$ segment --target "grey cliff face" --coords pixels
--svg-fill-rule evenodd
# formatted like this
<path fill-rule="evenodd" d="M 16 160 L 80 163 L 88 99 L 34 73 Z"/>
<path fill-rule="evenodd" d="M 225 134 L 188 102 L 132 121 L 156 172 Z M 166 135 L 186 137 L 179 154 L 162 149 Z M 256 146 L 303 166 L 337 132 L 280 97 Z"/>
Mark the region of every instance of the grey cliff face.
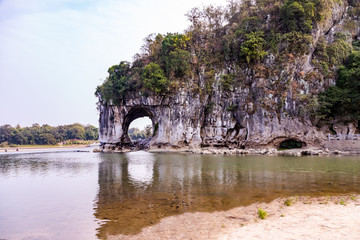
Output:
<path fill-rule="evenodd" d="M 121 149 L 131 143 L 127 134 L 130 122 L 137 118 L 147 116 L 153 121 L 154 135 L 149 143 L 151 149 L 195 149 L 203 147 L 251 148 L 262 147 L 279 147 L 280 142 L 291 139 L 300 142 L 305 146 L 320 146 L 327 138 L 327 131 L 315 127 L 313 118 L 309 109 L 309 99 L 323 91 L 325 87 L 334 84 L 334 79 L 330 78 L 320 81 L 305 77 L 310 71 L 316 71 L 311 62 L 316 44 L 321 35 L 331 42 L 335 32 L 341 30 L 345 21 L 347 6 L 338 4 L 332 15 L 323 24 L 316 27 L 312 33 L 315 40 L 308 54 L 300 57 L 295 57 L 280 68 L 276 66 L 275 58 L 271 53 L 264 59 L 264 65 L 272 71 L 250 67 L 236 72 L 236 84 L 225 89 L 222 84 L 221 75 L 225 73 L 234 73 L 234 69 L 227 69 L 215 74 L 213 83 L 210 90 L 201 94 L 197 91 L 190 90 L 186 86 L 181 88 L 175 93 L 164 96 L 153 95 L 143 96 L 139 93 L 127 95 L 121 104 L 117 105 L 107 104 L 100 100 L 98 104 L 100 113 L 100 141 L 105 149 Z M 200 86 L 204 86 L 205 73 L 200 72 L 196 84 Z"/>

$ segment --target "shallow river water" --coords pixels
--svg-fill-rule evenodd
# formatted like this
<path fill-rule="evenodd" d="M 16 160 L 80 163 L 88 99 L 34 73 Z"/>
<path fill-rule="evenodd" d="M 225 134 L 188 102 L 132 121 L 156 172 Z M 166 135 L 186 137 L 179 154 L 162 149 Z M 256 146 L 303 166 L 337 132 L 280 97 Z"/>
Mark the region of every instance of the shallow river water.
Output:
<path fill-rule="evenodd" d="M 157 223 L 164 217 L 187 212 L 224 210 L 261 201 L 269 202 L 278 197 L 298 195 L 324 195 L 360 193 L 360 157 L 286 157 L 264 156 L 221 156 L 174 154 L 156 154 L 139 151 L 125 154 L 106 154 L 86 152 L 62 152 L 15 154 L 0 154 L 0 239 L 16 240 L 21 239 L 31 240 L 60 239 L 104 239 L 107 234 L 136 234 L 144 227 Z"/>

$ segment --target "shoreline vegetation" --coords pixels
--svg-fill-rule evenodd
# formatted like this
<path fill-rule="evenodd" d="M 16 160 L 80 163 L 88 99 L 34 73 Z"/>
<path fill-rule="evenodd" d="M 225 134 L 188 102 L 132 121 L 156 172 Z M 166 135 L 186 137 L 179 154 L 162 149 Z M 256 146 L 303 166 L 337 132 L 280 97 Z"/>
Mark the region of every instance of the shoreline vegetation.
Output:
<path fill-rule="evenodd" d="M 135 239 L 139 240 L 144 239 L 227 239 L 303 239 L 360 239 L 360 194 L 352 194 L 314 197 L 306 196 L 294 196 L 287 198 L 279 198 L 269 203 L 254 203 L 248 206 L 239 207 L 226 211 L 222 211 L 209 213 L 203 212 L 186 213 L 164 218 L 157 224 L 144 228 L 139 234 L 133 235 L 109 235 L 107 239 L 112 240 L 128 239 L 127 240 Z M 266 215 L 264 219 L 260 217 Z"/>
<path fill-rule="evenodd" d="M 0 148 L 7 147 L 29 145 L 33 146 L 40 145 L 40 146 L 57 145 L 87 144 L 88 141 L 96 141 L 99 137 L 98 132 L 98 128 L 91 125 L 84 125 L 77 123 L 68 125 L 52 126 L 46 124 L 42 125 L 36 123 L 29 127 L 22 127 L 19 125 L 12 127 L 11 125 L 7 124 L 0 126 Z"/>

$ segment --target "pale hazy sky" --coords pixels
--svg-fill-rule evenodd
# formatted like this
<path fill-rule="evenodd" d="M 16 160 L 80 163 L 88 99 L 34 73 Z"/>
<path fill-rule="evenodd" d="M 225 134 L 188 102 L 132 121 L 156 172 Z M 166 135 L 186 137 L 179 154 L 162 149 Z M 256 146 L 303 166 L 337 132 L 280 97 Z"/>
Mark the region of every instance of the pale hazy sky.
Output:
<path fill-rule="evenodd" d="M 95 88 L 107 77 L 107 68 L 124 60 L 131 61 L 133 55 L 139 51 L 145 37 L 151 33 L 182 32 L 189 24 L 184 14 L 194 7 L 204 4 L 226 5 L 226 0 L 156 0 L 152 1 L 138 0 L 0 0 L 0 94 L 1 98 L 0 125 L 6 124 L 28 126 L 34 123 L 56 125 L 68 124 L 76 122 L 98 126 L 98 113 L 96 109 L 97 100 L 94 95 Z"/>

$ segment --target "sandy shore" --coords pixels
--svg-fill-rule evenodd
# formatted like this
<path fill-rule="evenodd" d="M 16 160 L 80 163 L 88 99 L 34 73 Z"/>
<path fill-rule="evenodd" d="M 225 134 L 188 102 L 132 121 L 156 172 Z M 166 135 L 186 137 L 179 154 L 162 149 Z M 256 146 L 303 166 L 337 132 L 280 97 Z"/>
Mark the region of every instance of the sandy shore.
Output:
<path fill-rule="evenodd" d="M 286 199 L 277 199 L 270 203 L 256 203 L 249 206 L 236 208 L 228 211 L 209 213 L 187 213 L 162 219 L 160 223 L 143 229 L 139 234 L 132 236 L 119 235 L 107 237 L 111 240 L 126 239 L 198 239 L 219 239 L 223 240 L 242 239 L 318 239 L 352 239 L 360 239 L 360 194 L 355 195 L 311 198 L 309 197 L 294 197 Z M 267 212 L 268 216 L 263 220 L 258 217 L 258 208 L 261 208 Z M 290 206 L 285 205 L 285 200 L 289 200 Z"/>

